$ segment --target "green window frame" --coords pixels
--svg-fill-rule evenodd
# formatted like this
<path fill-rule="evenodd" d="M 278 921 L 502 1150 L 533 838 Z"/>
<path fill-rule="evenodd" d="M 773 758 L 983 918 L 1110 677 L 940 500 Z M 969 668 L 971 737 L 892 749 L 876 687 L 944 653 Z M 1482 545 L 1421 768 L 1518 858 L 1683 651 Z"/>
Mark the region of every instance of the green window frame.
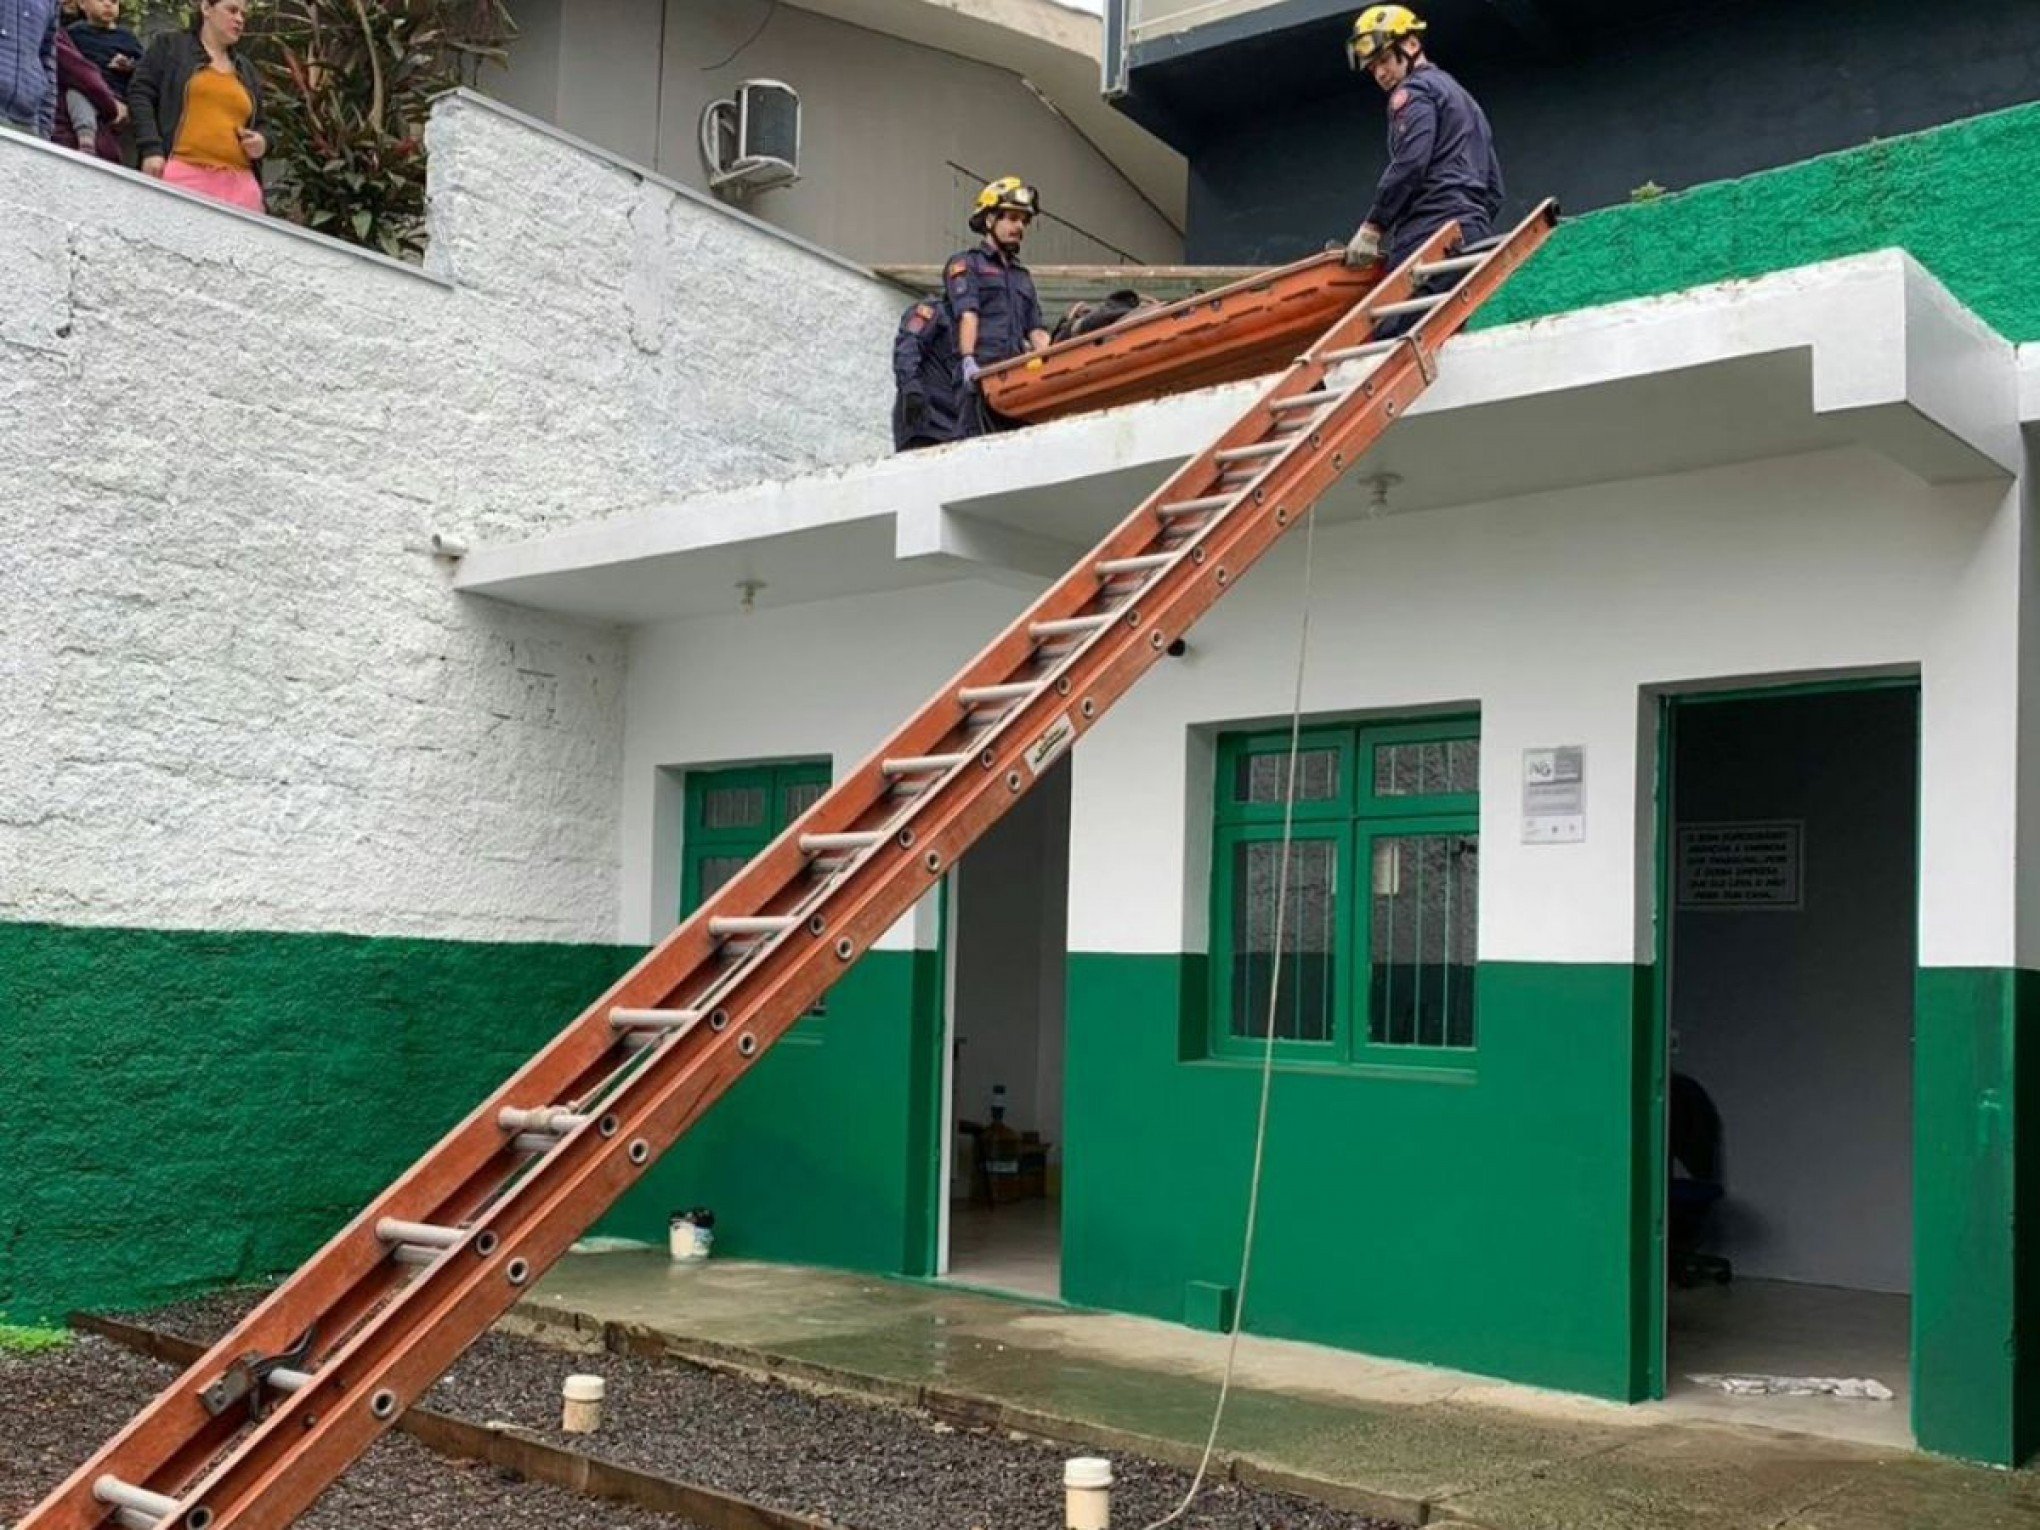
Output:
<path fill-rule="evenodd" d="M 726 881 L 763 850 L 826 791 L 831 781 L 830 761 L 821 759 L 713 770 L 687 770 L 685 776 L 680 919 L 688 917 Z M 824 1014 L 825 999 L 807 1013 Z"/>
<path fill-rule="evenodd" d="M 1286 1063 L 1466 1069 L 1479 1040 L 1474 982 L 1478 908 L 1478 717 L 1458 716 L 1402 722 L 1316 726 L 1301 731 L 1275 1052 Z M 1289 735 L 1285 730 L 1223 735 L 1217 750 L 1212 874 L 1210 1048 L 1213 1056 L 1258 1059 L 1264 1046 Z"/>

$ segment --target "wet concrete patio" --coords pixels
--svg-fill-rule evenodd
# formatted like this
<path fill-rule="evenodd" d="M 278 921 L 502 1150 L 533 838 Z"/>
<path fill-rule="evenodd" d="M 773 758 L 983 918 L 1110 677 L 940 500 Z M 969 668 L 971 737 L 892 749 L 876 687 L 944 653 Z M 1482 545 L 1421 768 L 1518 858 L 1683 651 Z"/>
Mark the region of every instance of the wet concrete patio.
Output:
<path fill-rule="evenodd" d="M 2040 1523 L 2040 1472 L 2002 1472 L 1930 1459 L 1904 1448 L 1752 1426 L 1721 1412 L 1682 1414 L 1668 1404 L 1627 1407 L 1299 1343 L 1243 1338 L 1219 1452 L 1244 1479 L 1290 1487 L 1412 1523 L 1461 1520 L 1500 1530 L 1696 1530 L 1756 1526 L 1819 1530 L 2026 1530 Z M 659 1251 L 570 1254 L 517 1310 L 522 1320 L 576 1333 L 582 1342 L 632 1343 L 910 1404 L 1105 1450 L 1134 1450 L 1174 1462 L 1194 1461 L 1207 1432 L 1226 1345 L 1221 1337 L 1155 1321 L 845 1272 L 716 1260 L 676 1264 Z"/>

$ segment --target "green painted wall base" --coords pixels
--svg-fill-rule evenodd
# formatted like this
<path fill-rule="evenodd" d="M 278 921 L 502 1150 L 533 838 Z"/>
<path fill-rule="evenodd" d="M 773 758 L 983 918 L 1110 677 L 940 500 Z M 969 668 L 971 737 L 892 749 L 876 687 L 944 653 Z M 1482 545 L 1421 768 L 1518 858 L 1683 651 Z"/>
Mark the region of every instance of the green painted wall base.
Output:
<path fill-rule="evenodd" d="M 1914 1435 L 1925 1450 L 1996 1464 L 2016 1465 L 2040 1452 L 2040 974 L 2022 969 L 1923 969 L 1918 978 L 1916 1036 L 1916 1227 L 1913 1317 Z"/>
<path fill-rule="evenodd" d="M 1470 1071 L 1449 1075 L 1284 1066 L 1275 1080 L 1257 1251 L 1244 1320 L 1249 1332 L 1304 1339 L 1624 1400 L 1647 1395 L 1658 1335 L 1649 1320 L 1650 1235 L 1634 1214 L 1648 1144 L 1647 1053 L 1653 1028 L 1646 972 L 1625 965 L 1484 964 L 1478 974 L 1480 1046 Z M 1235 1283 L 1259 1083 L 1256 1064 L 1200 1059 L 1206 970 L 1202 957 L 1073 953 L 1069 959 L 1063 1293 L 1066 1301 L 1183 1321 L 1187 1285 Z"/>
<path fill-rule="evenodd" d="M 293 1268 L 621 973 L 638 953 L 610 946 L 470 943 L 310 934 L 218 933 L 0 924 L 0 1079 L 5 1082 L 8 1129 L 0 1135 L 0 1309 L 19 1321 L 57 1318 L 70 1308 L 127 1308 Z"/>
<path fill-rule="evenodd" d="M 214 933 L 0 924 L 0 1066 L 11 1126 L 0 1137 L 0 1313 L 21 1322 L 58 1318 L 69 1309 L 137 1307 L 293 1269 L 640 956 L 638 948 L 375 939 L 320 934 Z M 801 1025 L 608 1217 L 601 1230 L 664 1241 L 667 1211 L 707 1203 L 719 1212 L 718 1248 L 730 1253 L 902 1273 L 930 1272 L 939 1153 L 940 974 L 934 952 L 877 952 L 862 960 L 830 994 L 827 1015 Z"/>
<path fill-rule="evenodd" d="M 670 1213 L 702 1204 L 714 1211 L 717 1254 L 916 1275 L 932 1274 L 934 1211 L 941 1137 L 937 1116 L 942 1025 L 940 969 L 935 952 L 877 950 L 868 954 L 828 993 L 826 1014 L 802 1021 L 624 1198 L 598 1231 L 664 1243 Z"/>

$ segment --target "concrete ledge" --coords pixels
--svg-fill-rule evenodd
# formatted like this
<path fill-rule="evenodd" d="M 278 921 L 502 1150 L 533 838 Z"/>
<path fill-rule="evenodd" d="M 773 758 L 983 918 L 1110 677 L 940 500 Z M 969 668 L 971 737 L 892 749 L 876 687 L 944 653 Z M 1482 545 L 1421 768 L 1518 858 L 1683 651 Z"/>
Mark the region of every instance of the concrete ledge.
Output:
<path fill-rule="evenodd" d="M 958 1428 L 1013 1431 L 1072 1446 L 1137 1455 L 1188 1471 L 1197 1469 L 1202 1452 L 1182 1442 L 1010 1404 L 990 1395 L 897 1380 L 786 1357 L 755 1348 L 673 1334 L 648 1325 L 600 1320 L 595 1315 L 525 1300 L 497 1326 L 538 1340 L 655 1359 L 666 1359 L 893 1406 L 920 1410 Z M 1211 1468 L 1219 1478 L 1317 1501 L 1365 1515 L 1420 1527 L 1432 1518 L 1432 1506 L 1420 1498 L 1298 1473 L 1236 1452 L 1215 1452 Z"/>
<path fill-rule="evenodd" d="M 1443 353 L 1439 381 L 1369 456 L 1320 501 L 1319 519 L 1334 521 L 1471 503 L 1853 446 L 1877 452 L 1928 483 L 2010 478 L 2019 470 L 2021 388 L 2036 397 L 2009 344 L 1982 325 L 1904 252 L 1886 251 L 1778 274 L 1458 336 Z M 709 494 L 529 542 L 477 549 L 460 569 L 457 589 L 604 620 L 649 621 L 727 610 L 736 573 L 765 580 L 777 605 L 971 577 L 1037 586 L 1061 573 L 1177 465 L 1241 413 L 1265 385 L 1251 381 L 781 482 Z M 1371 486 L 1378 474 L 1393 475 L 1384 504 Z"/>
<path fill-rule="evenodd" d="M 365 263 L 441 289 L 450 289 L 454 283 L 417 265 L 325 235 L 282 218 L 235 207 L 181 188 L 149 175 L 0 126 L 0 154 L 14 152 L 48 157 L 72 171 L 106 177 L 111 185 L 122 184 L 141 194 L 172 199 L 200 212 L 306 245 L 338 258 Z"/>

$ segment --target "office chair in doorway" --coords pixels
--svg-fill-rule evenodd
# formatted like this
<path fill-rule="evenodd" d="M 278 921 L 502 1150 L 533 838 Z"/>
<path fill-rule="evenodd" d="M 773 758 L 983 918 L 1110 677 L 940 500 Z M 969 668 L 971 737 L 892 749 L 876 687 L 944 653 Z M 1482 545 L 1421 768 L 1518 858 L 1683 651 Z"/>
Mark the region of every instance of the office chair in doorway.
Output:
<path fill-rule="evenodd" d="M 1667 1204 L 1669 1272 L 1673 1284 L 1687 1288 L 1707 1281 L 1727 1285 L 1734 1276 L 1729 1259 L 1700 1250 L 1716 1207 L 1725 1196 L 1722 1162 L 1722 1127 L 1719 1113 L 1705 1089 L 1687 1074 L 1671 1074 L 1668 1107 L 1670 1177 Z"/>

